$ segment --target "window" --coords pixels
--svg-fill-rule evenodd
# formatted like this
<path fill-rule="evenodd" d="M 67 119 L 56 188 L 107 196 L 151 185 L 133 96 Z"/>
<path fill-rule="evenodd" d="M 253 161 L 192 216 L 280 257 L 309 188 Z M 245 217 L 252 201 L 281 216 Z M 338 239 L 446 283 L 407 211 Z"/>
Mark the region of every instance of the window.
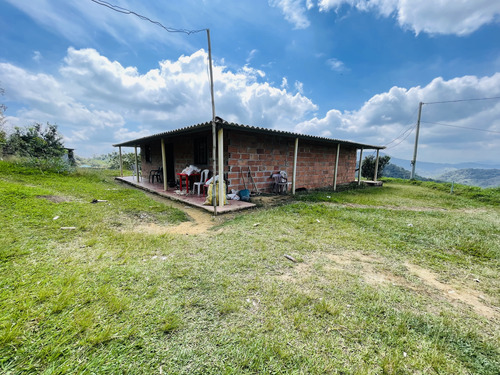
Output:
<path fill-rule="evenodd" d="M 208 163 L 208 144 L 207 137 L 200 137 L 194 139 L 194 164 L 197 165 L 207 165 Z"/>
<path fill-rule="evenodd" d="M 150 145 L 146 145 L 145 148 L 145 160 L 147 163 L 151 163 L 152 162 L 152 158 L 151 147 Z"/>

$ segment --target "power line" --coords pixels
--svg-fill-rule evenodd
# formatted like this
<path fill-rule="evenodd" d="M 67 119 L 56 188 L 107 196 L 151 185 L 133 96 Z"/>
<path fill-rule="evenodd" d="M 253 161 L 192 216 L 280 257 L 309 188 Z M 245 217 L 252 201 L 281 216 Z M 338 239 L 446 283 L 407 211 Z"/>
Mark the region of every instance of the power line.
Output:
<path fill-rule="evenodd" d="M 404 137 L 407 132 L 412 130 L 415 126 L 413 123 L 411 123 L 408 128 L 407 128 L 401 132 L 398 136 L 389 142 L 385 144 L 386 149 L 391 143 L 392 143 L 396 142 L 399 138 Z M 417 109 L 415 109 L 415 110 L 410 117 L 411 120 L 417 112 Z M 406 135 L 406 136 L 403 140 L 407 138 L 408 135 Z M 397 144 L 398 146 L 402 141 Z M 392 146 L 390 147 L 394 147 L 396 146 Z"/>
<path fill-rule="evenodd" d="M 405 139 L 408 137 L 408 132 L 410 132 L 414 129 L 415 125 L 416 124 L 411 124 L 410 126 L 401 133 L 395 138 L 391 141 L 386 144 L 385 145 L 386 149 L 391 143 L 393 143 L 397 141 L 401 138 L 404 140 Z M 399 141 L 398 145 L 400 143 Z M 395 146 L 390 146 L 393 147 Z"/>
<path fill-rule="evenodd" d="M 496 100 L 500 99 L 500 95 L 499 97 L 492 97 L 478 98 L 462 99 L 456 100 L 442 101 L 428 102 L 422 103 L 427 105 L 430 104 L 434 104 L 453 103 L 461 102 L 476 101 L 492 100 Z"/>
<path fill-rule="evenodd" d="M 390 149 L 394 148 L 398 146 L 411 135 L 413 131 L 416 127 L 416 123 L 415 125 L 411 125 L 413 126 L 407 130 L 407 134 L 396 144 L 392 146 L 388 147 L 386 147 L 386 149 Z"/>
<path fill-rule="evenodd" d="M 433 124 L 438 125 L 452 127 L 466 129 L 481 131 L 485 132 L 494 133 L 500 134 L 500 131 L 494 131 L 483 129 L 468 127 L 454 125 L 441 123 L 436 122 L 420 121 L 423 123 Z"/>
<path fill-rule="evenodd" d="M 153 20 L 147 17 L 130 10 L 112 4 L 102 0 L 89 0 L 99 5 L 101 5 L 120 13 L 134 15 L 139 18 L 143 20 L 147 21 L 158 26 L 171 33 L 184 33 L 188 35 L 201 32 L 208 30 L 206 29 L 191 30 L 185 29 L 177 29 L 164 26 L 162 23 Z"/>

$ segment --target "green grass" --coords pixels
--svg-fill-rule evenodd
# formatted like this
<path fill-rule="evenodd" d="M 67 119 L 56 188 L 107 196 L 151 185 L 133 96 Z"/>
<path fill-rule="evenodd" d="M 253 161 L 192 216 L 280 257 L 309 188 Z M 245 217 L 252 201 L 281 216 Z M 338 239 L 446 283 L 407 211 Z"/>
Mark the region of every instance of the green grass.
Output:
<path fill-rule="evenodd" d="M 382 189 L 353 190 L 337 193 L 324 191 L 302 195 L 289 205 L 240 213 L 201 235 L 150 234 L 136 230 L 139 225 L 154 223 L 160 226 L 174 225 L 186 219 L 182 212 L 147 197 L 144 193 L 114 183 L 109 172 L 79 172 L 68 176 L 37 172 L 0 162 L 0 273 L 0 373 L 11 374 L 169 374 L 337 373 L 342 374 L 497 374 L 500 363 L 499 295 L 500 209 L 492 201 L 499 196 L 489 192 L 488 202 L 469 194 L 449 194 L 449 190 L 388 180 Z M 485 316 L 466 303 L 451 299 L 410 271 L 409 265 L 416 265 L 432 272 L 440 283 L 484 297 L 484 307 L 493 311 L 493 317 Z M 384 275 L 387 281 L 370 283 L 369 275 Z M 58 203 L 39 196 L 64 197 Z M 299 263 L 290 262 L 283 254 L 292 255 Z M 109 202 L 91 204 L 92 199 L 103 199 Z M 74 230 L 59 229 L 74 225 Z"/>

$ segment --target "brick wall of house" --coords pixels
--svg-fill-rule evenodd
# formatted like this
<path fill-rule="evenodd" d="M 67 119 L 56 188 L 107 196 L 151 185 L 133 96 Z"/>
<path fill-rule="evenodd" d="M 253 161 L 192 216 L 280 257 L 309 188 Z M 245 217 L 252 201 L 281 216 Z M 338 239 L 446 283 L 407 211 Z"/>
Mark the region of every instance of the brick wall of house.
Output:
<path fill-rule="evenodd" d="M 225 170 L 230 181 L 230 188 L 239 190 L 244 188 L 242 173 L 249 189 L 248 172 L 249 168 L 259 191 L 270 193 L 273 181 L 270 176 L 274 173 L 282 170 L 287 172 L 289 181 L 292 181 L 293 174 L 294 140 L 275 135 L 269 136 L 256 133 L 249 133 L 230 130 L 225 133 L 225 155 L 226 163 Z M 333 185 L 336 151 L 336 145 L 315 143 L 299 140 L 296 189 L 302 187 L 310 189 L 324 187 Z M 355 178 L 356 158 L 356 148 L 341 145 L 337 178 L 337 184 L 352 182 Z"/>
<path fill-rule="evenodd" d="M 281 171 L 286 171 L 291 183 L 293 176 L 294 139 L 275 135 L 266 135 L 235 130 L 224 130 L 224 172 L 229 180 L 229 188 L 237 190 L 244 189 L 243 176 L 248 189 L 254 190 L 248 175 L 249 169 L 260 192 L 270 192 L 272 188 L 272 174 Z M 336 154 L 337 149 L 336 144 L 329 144 L 299 140 L 296 188 L 314 189 L 333 185 Z M 175 166 L 175 173 L 181 172 L 187 165 L 194 164 L 194 149 L 193 136 L 186 135 L 169 138 L 165 140 L 167 147 L 173 147 Z M 337 184 L 349 183 L 355 179 L 356 157 L 356 147 L 341 144 L 337 177 Z M 151 162 L 147 162 L 145 149 L 148 145 L 141 146 L 142 173 L 144 178 L 148 178 L 150 170 L 156 169 L 162 165 L 161 146 L 161 141 L 154 141 L 148 144 L 151 150 Z M 207 168 L 212 172 L 212 149 L 211 134 L 203 134 L 208 140 L 208 165 L 196 165 L 201 169 Z"/>

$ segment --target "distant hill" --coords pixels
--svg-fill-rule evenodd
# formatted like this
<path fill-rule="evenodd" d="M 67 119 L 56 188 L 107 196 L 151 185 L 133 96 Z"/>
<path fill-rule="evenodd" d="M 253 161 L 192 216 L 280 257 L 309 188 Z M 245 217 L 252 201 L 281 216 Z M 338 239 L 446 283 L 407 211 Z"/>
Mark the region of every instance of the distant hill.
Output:
<path fill-rule="evenodd" d="M 446 172 L 433 178 L 427 178 L 416 174 L 415 179 L 423 181 L 452 182 L 465 185 L 476 186 L 483 188 L 496 187 L 500 186 L 500 169 L 488 169 L 466 168 Z M 405 179 L 409 179 L 411 172 L 399 166 L 392 163 L 392 157 L 391 162 L 383 169 L 383 177 L 389 177 Z"/>
<path fill-rule="evenodd" d="M 448 172 L 465 169 L 500 169 L 500 164 L 478 163 L 474 163 L 470 162 L 466 163 L 458 163 L 454 164 L 448 163 L 441 163 L 425 162 L 417 160 L 416 169 L 416 174 L 426 177 L 435 179 L 439 179 L 440 176 Z M 405 169 L 411 169 L 411 164 L 409 160 L 402 159 L 391 157 L 390 163 L 401 167 Z"/>
<path fill-rule="evenodd" d="M 383 177 L 388 177 L 406 179 L 410 179 L 411 173 L 410 171 L 392 163 L 392 159 L 391 157 L 391 161 L 383 170 Z M 415 177 L 416 180 L 425 181 L 432 181 L 432 179 L 420 176 L 417 173 Z"/>
<path fill-rule="evenodd" d="M 500 186 L 500 169 L 487 169 L 465 168 L 467 169 L 462 169 L 451 171 L 444 173 L 436 178 L 441 181 L 453 182 L 462 184 L 467 185 L 478 186 L 483 188 L 494 187 Z"/>

